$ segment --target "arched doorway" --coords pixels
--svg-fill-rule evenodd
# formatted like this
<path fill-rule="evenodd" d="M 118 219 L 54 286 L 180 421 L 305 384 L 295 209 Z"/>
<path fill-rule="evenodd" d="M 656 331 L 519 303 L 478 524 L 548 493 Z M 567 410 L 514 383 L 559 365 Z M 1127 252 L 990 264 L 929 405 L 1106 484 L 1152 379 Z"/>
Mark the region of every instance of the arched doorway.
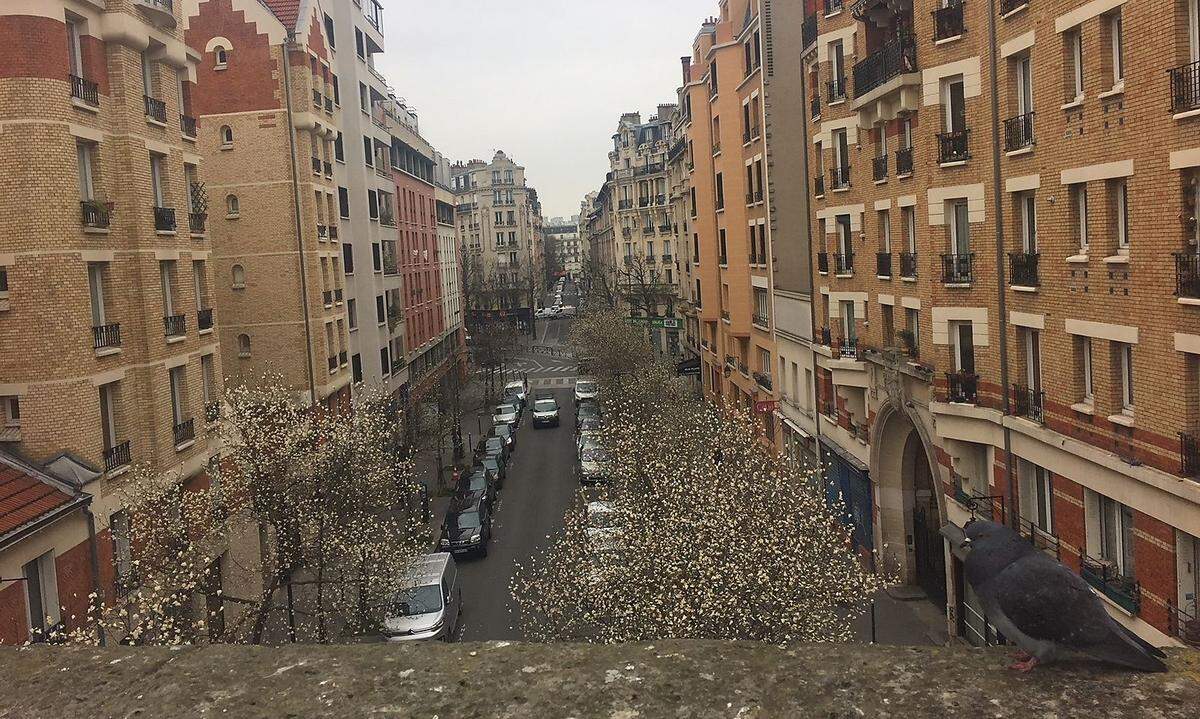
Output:
<path fill-rule="evenodd" d="M 939 502 L 939 485 L 931 463 L 931 452 L 913 419 L 902 407 L 892 404 L 882 408 L 877 423 L 871 473 L 878 485 L 879 545 L 886 547 L 883 560 L 898 572 L 901 582 L 918 587 L 940 608 L 944 609 L 946 604 L 946 571 L 944 541 L 939 531 L 944 521 Z"/>

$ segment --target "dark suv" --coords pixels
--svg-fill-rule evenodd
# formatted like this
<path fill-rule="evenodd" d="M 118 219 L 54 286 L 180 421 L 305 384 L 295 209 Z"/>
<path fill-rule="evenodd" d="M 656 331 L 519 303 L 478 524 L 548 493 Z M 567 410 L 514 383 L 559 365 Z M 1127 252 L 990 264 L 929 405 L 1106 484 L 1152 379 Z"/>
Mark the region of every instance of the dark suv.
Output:
<path fill-rule="evenodd" d="M 456 554 L 473 552 L 486 557 L 488 552 L 488 543 L 491 537 L 491 508 L 480 496 L 471 498 L 457 498 L 452 502 L 442 526 L 439 546 L 442 551 L 448 551 Z"/>

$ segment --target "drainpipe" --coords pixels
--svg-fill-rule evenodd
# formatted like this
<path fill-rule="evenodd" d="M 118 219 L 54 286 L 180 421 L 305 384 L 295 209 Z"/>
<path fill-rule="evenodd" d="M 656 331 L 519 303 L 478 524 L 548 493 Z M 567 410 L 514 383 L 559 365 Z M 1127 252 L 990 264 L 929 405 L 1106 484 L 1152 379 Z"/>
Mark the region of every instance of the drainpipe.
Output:
<path fill-rule="evenodd" d="M 307 373 L 311 405 L 316 405 L 317 401 L 310 311 L 308 305 L 308 284 L 303 254 L 304 250 L 302 227 L 299 173 L 297 165 L 297 147 L 292 103 L 290 63 L 289 53 L 294 42 L 294 34 L 290 31 L 284 44 L 282 61 L 284 84 L 284 93 L 287 118 L 293 193 L 293 220 L 295 226 L 301 288 L 301 304 L 306 342 Z"/>
<path fill-rule="evenodd" d="M 997 305 L 1000 316 L 998 324 L 1000 328 L 999 341 L 1001 387 L 1004 400 L 1004 420 L 1012 413 L 1012 399 L 1009 388 L 1008 330 L 1009 326 L 1006 295 L 1005 242 L 1003 215 L 1003 190 L 1001 174 L 998 63 L 997 7 L 996 0 L 989 0 L 989 62 L 991 74 L 991 91 L 990 95 L 993 190 L 995 199 L 995 214 L 996 232 L 995 253 L 997 288 Z M 1012 455 L 1011 430 L 1002 419 L 1002 430 L 1006 464 L 1007 494 L 1006 519 L 1019 531 L 1017 515 L 1012 505 L 1016 496 L 1015 485 L 1016 481 Z"/>
<path fill-rule="evenodd" d="M 101 591 L 99 575 L 99 562 L 95 516 L 86 504 L 82 509 L 87 522 L 90 566 L 92 590 L 96 597 L 96 601 L 103 602 Z M 98 613 L 95 617 L 95 629 L 100 646 L 107 646 L 106 636 Z"/>
<path fill-rule="evenodd" d="M 817 356 L 813 344 L 816 337 L 816 326 L 815 319 L 817 290 L 812 261 L 813 238 L 812 233 L 812 198 L 806 192 L 804 233 L 807 238 L 809 268 L 807 277 L 809 285 L 808 290 L 810 305 L 810 326 L 809 351 L 814 380 L 813 395 L 809 399 L 814 401 L 814 410 L 816 434 L 814 438 L 818 460 L 821 458 L 822 414 L 815 405 L 815 398 L 819 382 Z M 802 164 L 806 184 L 810 176 L 808 137 L 810 130 L 810 120 L 808 111 L 800 112 L 803 136 L 806 140 L 806 147 L 802 157 Z M 802 62 L 801 73 L 801 94 L 803 98 L 808 98 L 807 75 Z"/>

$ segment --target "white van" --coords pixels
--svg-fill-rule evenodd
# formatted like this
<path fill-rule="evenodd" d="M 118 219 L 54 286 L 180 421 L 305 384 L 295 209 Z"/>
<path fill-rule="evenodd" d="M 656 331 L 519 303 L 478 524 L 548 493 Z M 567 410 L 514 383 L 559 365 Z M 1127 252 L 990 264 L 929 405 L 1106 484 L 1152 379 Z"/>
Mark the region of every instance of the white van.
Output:
<path fill-rule="evenodd" d="M 462 609 L 460 588 L 457 583 L 457 569 L 453 556 L 448 553 L 435 553 L 415 559 L 407 586 L 398 592 L 389 610 L 390 614 L 384 621 L 383 633 L 389 642 L 435 639 L 452 642 L 457 632 Z"/>

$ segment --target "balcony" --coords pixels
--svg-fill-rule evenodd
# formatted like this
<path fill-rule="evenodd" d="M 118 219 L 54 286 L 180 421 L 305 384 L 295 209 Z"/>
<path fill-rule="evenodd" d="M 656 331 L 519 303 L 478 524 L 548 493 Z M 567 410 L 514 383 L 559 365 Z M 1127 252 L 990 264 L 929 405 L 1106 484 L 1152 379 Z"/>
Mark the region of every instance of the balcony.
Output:
<path fill-rule="evenodd" d="M 220 416 L 220 403 L 216 401 L 206 403 L 204 407 L 205 415 L 205 421 L 210 424 L 216 422 Z"/>
<path fill-rule="evenodd" d="M 970 158 L 969 149 L 969 129 L 939 133 L 937 136 L 939 152 L 939 163 L 944 165 L 954 163 L 965 162 Z"/>
<path fill-rule="evenodd" d="M 826 82 L 827 90 L 827 102 L 831 104 L 846 100 L 847 93 L 845 77 Z"/>
<path fill-rule="evenodd" d="M 1039 253 L 1033 253 L 1021 252 L 1019 253 L 1009 253 L 1010 286 L 1021 287 L 1039 287 Z"/>
<path fill-rule="evenodd" d="M 180 114 L 180 126 L 182 134 L 186 137 L 193 139 L 197 138 L 198 122 L 196 118 L 185 114 Z"/>
<path fill-rule="evenodd" d="M 805 17 L 802 26 L 802 46 L 806 48 L 815 43 L 818 35 L 817 19 L 816 15 L 810 15 Z"/>
<path fill-rule="evenodd" d="M 655 204 L 660 205 L 665 205 L 667 202 L 667 196 L 664 194 L 660 194 L 655 196 Z"/>
<path fill-rule="evenodd" d="M 1177 114 L 1200 109 L 1200 61 L 1186 64 L 1169 70 L 1171 88 L 1172 104 L 1171 108 L 1172 112 Z"/>
<path fill-rule="evenodd" d="M 953 0 L 946 6 L 932 11 L 934 26 L 934 41 L 940 41 L 960 36 L 965 32 L 964 21 L 964 6 L 962 0 Z"/>
<path fill-rule="evenodd" d="M 910 35 L 901 35 L 886 43 L 863 60 L 854 65 L 853 75 L 857 96 L 862 97 L 896 77 L 906 74 L 914 73 L 918 70 L 915 39 Z"/>
<path fill-rule="evenodd" d="M 180 337 L 186 335 L 186 315 L 173 315 L 163 317 L 165 335 L 167 338 Z"/>
<path fill-rule="evenodd" d="M 825 15 L 830 15 L 843 9 L 843 0 L 824 0 Z"/>
<path fill-rule="evenodd" d="M 153 207 L 155 227 L 156 231 L 169 232 L 175 231 L 177 227 L 174 208 L 158 207 Z"/>
<path fill-rule="evenodd" d="M 772 391 L 772 378 L 770 373 L 762 372 L 754 372 L 752 375 L 757 385 L 761 388 L 768 392 Z M 761 321 L 759 321 L 756 315 L 755 323 L 764 326 L 769 326 L 765 318 Z"/>
<path fill-rule="evenodd" d="M 131 452 L 130 441 L 127 440 L 105 450 L 103 454 L 103 460 L 105 472 L 112 472 L 120 468 L 127 466 L 131 463 Z"/>
<path fill-rule="evenodd" d="M 814 120 L 821 116 L 821 104 L 819 95 L 815 93 L 810 102 L 810 108 L 811 116 Z"/>
<path fill-rule="evenodd" d="M 1195 249 L 1187 252 L 1174 254 L 1176 273 L 1176 296 L 1183 298 L 1200 299 L 1200 254 Z"/>
<path fill-rule="evenodd" d="M 849 252 L 845 253 L 838 253 L 834 254 L 835 270 L 836 275 L 841 276 L 849 276 L 853 275 L 854 269 L 854 253 Z"/>
<path fill-rule="evenodd" d="M 901 252 L 899 256 L 900 260 L 900 277 L 914 280 L 917 276 L 917 253 L 913 252 Z"/>
<path fill-rule="evenodd" d="M 1000 0 L 999 7 L 999 14 L 1003 16 L 1007 15 L 1021 8 L 1028 6 L 1030 0 Z"/>
<path fill-rule="evenodd" d="M 849 189 L 851 182 L 851 169 L 848 165 L 843 167 L 835 167 L 830 170 L 831 182 L 831 189 L 836 191 L 839 190 Z"/>
<path fill-rule="evenodd" d="M 204 234 L 206 230 L 207 213 L 189 212 L 189 228 L 191 233 L 196 234 Z"/>
<path fill-rule="evenodd" d="M 203 308 L 197 311 L 197 322 L 198 330 L 202 332 L 213 329 L 214 323 L 214 316 L 212 308 Z"/>
<path fill-rule="evenodd" d="M 166 105 L 164 101 L 148 96 L 144 96 L 144 100 L 145 114 L 148 119 L 164 124 L 166 123 Z"/>
<path fill-rule="evenodd" d="M 854 360 L 856 361 L 862 359 L 860 346 L 856 337 L 849 338 L 843 337 L 838 340 L 836 347 L 837 354 L 841 359 Z"/>
<path fill-rule="evenodd" d="M 946 373 L 947 383 L 947 401 L 951 403 L 976 404 L 978 397 L 978 388 L 979 378 L 977 374 L 959 371 L 960 372 Z"/>
<path fill-rule="evenodd" d="M 195 433 L 194 418 L 189 418 L 173 426 L 174 445 L 178 448 L 195 439 Z"/>
<path fill-rule="evenodd" d="M 825 182 L 823 176 L 818 176 L 814 178 L 813 189 L 814 196 L 821 197 L 825 195 Z"/>
<path fill-rule="evenodd" d="M 638 200 L 638 206 L 641 208 L 649 207 L 651 203 L 651 199 L 648 197 L 640 197 Z"/>
<path fill-rule="evenodd" d="M 721 150 L 721 144 L 719 141 L 713 143 L 712 148 L 712 154 L 715 155 L 720 154 Z"/>
<path fill-rule="evenodd" d="M 942 280 L 945 284 L 952 285 L 970 284 L 973 280 L 972 269 L 974 253 L 960 254 L 949 253 L 941 255 L 942 265 Z"/>
<path fill-rule="evenodd" d="M 913 148 L 909 147 L 901 149 L 896 152 L 896 176 L 901 178 L 913 175 Z"/>
<path fill-rule="evenodd" d="M 877 255 L 877 277 L 891 278 L 892 274 L 892 254 L 889 252 L 879 252 Z"/>
<path fill-rule="evenodd" d="M 94 350 L 100 350 L 113 348 L 117 348 L 121 346 L 121 336 L 119 323 L 111 323 L 92 327 L 93 339 L 93 346 Z"/>
<path fill-rule="evenodd" d="M 71 96 L 92 107 L 99 107 L 98 83 L 73 75 L 69 75 L 71 87 Z"/>
<path fill-rule="evenodd" d="M 660 257 L 663 264 L 673 264 L 673 255 L 669 254 L 664 254 Z"/>
<path fill-rule="evenodd" d="M 822 274 L 828 274 L 829 270 L 829 252 L 819 252 L 817 255 L 818 272 Z"/>
<path fill-rule="evenodd" d="M 1044 423 L 1044 413 L 1045 391 L 1022 385 L 1016 384 L 1013 386 L 1014 400 L 1014 415 L 1024 417 L 1038 423 Z"/>
<path fill-rule="evenodd" d="M 633 201 L 630 199 L 622 199 L 618 201 L 618 210 L 625 210 L 633 208 Z"/>
<path fill-rule="evenodd" d="M 84 227 L 99 229 L 108 229 L 110 225 L 113 203 L 104 203 L 93 200 L 84 200 L 80 202 L 81 212 L 81 222 Z"/>
<path fill-rule="evenodd" d="M 1034 116 L 1033 111 L 1004 120 L 1005 152 L 1014 152 L 1031 147 L 1035 144 L 1033 128 Z"/>
<path fill-rule="evenodd" d="M 1200 477 L 1200 437 L 1194 434 L 1180 433 L 1180 451 L 1181 475 L 1195 479 Z"/>
<path fill-rule="evenodd" d="M 1127 611 L 1136 614 L 1140 612 L 1140 585 L 1134 578 L 1122 576 L 1115 561 L 1095 558 L 1084 554 L 1081 558 L 1080 576 L 1099 592 Z"/>
<path fill-rule="evenodd" d="M 880 157 L 873 158 L 872 162 L 873 168 L 873 180 L 876 182 L 881 182 L 886 180 L 888 175 L 888 156 L 884 155 Z"/>

